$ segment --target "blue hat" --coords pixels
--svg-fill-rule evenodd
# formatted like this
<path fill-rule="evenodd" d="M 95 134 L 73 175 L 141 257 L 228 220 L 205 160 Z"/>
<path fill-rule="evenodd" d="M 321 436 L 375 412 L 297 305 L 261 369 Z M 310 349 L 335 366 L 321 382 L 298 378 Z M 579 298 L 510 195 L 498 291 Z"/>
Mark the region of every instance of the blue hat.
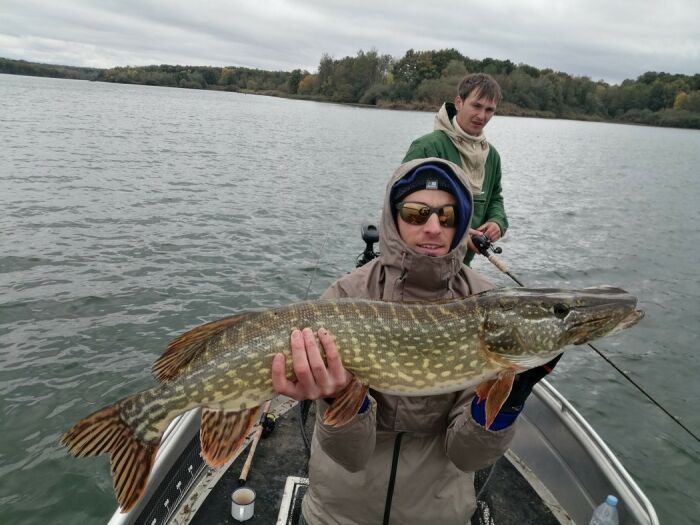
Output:
<path fill-rule="evenodd" d="M 395 183 L 391 191 L 390 200 L 392 211 L 396 209 L 396 205 L 408 195 L 414 192 L 426 189 L 437 189 L 445 191 L 454 196 L 456 201 L 456 229 L 454 238 L 450 249 L 456 248 L 467 229 L 472 207 L 471 197 L 453 173 L 442 166 L 434 163 L 427 163 L 419 166 Z"/>

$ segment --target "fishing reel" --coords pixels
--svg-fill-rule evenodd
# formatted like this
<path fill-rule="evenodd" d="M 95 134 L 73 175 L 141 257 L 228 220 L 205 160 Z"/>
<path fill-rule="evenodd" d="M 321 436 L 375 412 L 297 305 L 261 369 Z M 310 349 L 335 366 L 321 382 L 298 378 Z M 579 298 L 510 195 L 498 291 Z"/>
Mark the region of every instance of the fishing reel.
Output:
<path fill-rule="evenodd" d="M 472 240 L 479 253 L 487 258 L 489 262 L 496 266 L 499 270 L 507 275 L 520 286 L 524 288 L 524 285 L 515 275 L 510 272 L 506 263 L 495 256 L 502 253 L 502 249 L 493 245 L 489 238 L 485 235 L 472 236 Z"/>
<path fill-rule="evenodd" d="M 361 235 L 363 240 L 366 244 L 364 251 L 356 258 L 356 267 L 358 268 L 369 262 L 379 256 L 379 252 L 374 250 L 374 244 L 379 241 L 379 233 L 378 229 L 375 225 L 365 221 L 361 226 Z"/>
<path fill-rule="evenodd" d="M 489 251 L 491 251 L 495 254 L 502 254 L 502 248 L 493 245 L 493 244 L 487 236 L 483 234 L 480 235 L 476 235 L 472 237 L 472 241 L 478 250 L 480 254 L 488 258 L 490 254 L 489 255 Z"/>

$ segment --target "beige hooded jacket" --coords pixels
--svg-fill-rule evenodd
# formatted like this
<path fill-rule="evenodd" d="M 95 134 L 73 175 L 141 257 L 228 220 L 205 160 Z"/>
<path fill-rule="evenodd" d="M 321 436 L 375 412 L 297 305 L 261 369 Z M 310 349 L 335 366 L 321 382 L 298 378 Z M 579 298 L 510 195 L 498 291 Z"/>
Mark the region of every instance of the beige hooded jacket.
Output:
<path fill-rule="evenodd" d="M 389 524 L 466 525 L 475 508 L 473 472 L 494 463 L 506 450 L 514 434 L 514 425 L 500 431 L 488 431 L 472 419 L 470 409 L 473 390 L 423 397 L 403 397 L 387 395 L 370 390 L 370 408 L 342 427 L 334 428 L 323 425 L 320 419 L 329 405 L 323 401 L 317 401 L 317 416 L 309 466 L 310 487 L 302 504 L 303 515 L 310 525 L 351 524 L 383 524 L 394 455 L 397 454 L 395 481 L 391 497 Z M 426 301 L 461 297 L 491 289 L 492 285 L 462 263 L 467 247 L 465 240 L 443 257 L 431 257 L 420 254 L 407 247 L 399 236 L 390 202 L 390 192 L 394 184 L 416 167 L 428 162 L 437 163 L 457 176 L 464 187 L 469 187 L 463 170 L 451 162 L 435 158 L 413 160 L 398 168 L 387 185 L 380 230 L 380 257 L 335 282 L 321 297 L 326 298 L 346 297 L 379 299 L 387 301 Z"/>

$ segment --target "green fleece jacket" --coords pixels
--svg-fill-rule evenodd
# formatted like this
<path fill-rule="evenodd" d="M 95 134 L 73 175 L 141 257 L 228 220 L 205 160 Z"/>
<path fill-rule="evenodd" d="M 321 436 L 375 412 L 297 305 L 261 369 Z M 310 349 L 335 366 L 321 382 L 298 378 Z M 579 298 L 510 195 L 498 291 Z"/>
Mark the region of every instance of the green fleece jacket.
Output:
<path fill-rule="evenodd" d="M 506 232 L 508 224 L 502 197 L 500 156 L 494 147 L 489 143 L 489 152 L 485 166 L 485 176 L 481 194 L 474 194 L 474 207 L 471 227 L 476 228 L 489 221 L 497 223 L 500 228 L 502 237 Z M 414 140 L 404 158 L 403 162 L 421 158 L 436 157 L 448 160 L 462 167 L 459 151 L 444 131 L 434 131 Z M 469 265 L 475 254 L 469 250 L 464 260 L 465 264 Z M 453 104 L 447 102 L 446 107 L 451 118 L 456 110 Z"/>

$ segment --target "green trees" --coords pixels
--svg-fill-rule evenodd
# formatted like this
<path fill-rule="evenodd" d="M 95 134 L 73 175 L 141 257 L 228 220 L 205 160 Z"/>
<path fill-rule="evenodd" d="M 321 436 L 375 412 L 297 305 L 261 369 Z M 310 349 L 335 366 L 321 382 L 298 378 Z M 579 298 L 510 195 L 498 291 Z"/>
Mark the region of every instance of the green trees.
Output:
<path fill-rule="evenodd" d="M 472 59 L 452 49 L 418 51 L 410 49 L 399 59 L 380 54 L 374 49 L 337 59 L 327 54 L 322 54 L 317 72 L 311 73 L 298 69 L 288 72 L 235 67 L 160 65 L 98 69 L 48 65 L 0 58 L 0 73 L 47 76 L 202 89 L 219 89 L 301 97 L 347 103 L 356 103 L 389 107 L 436 109 L 444 102 L 455 97 L 459 80 L 468 72 L 484 72 L 493 75 L 501 85 L 504 98 L 498 110 L 499 114 L 524 115 L 546 117 L 615 120 L 655 125 L 700 128 L 700 74 L 689 75 L 649 72 L 616 85 L 555 71 L 493 58 Z"/>
<path fill-rule="evenodd" d="M 683 92 L 679 92 L 674 102 L 673 108 L 679 110 L 685 110 L 700 113 L 700 91 L 696 90 L 689 93 Z"/>
<path fill-rule="evenodd" d="M 318 82 L 305 82 L 305 95 L 320 95 L 336 102 L 358 103 L 369 90 L 373 87 L 373 92 L 377 92 L 377 85 L 382 85 L 387 71 L 392 59 L 387 55 L 380 56 L 376 50 L 365 52 L 361 49 L 355 57 L 345 57 L 339 60 L 335 60 L 329 54 L 324 54 L 320 61 L 318 71 Z"/>
<path fill-rule="evenodd" d="M 395 63 L 392 70 L 395 82 L 406 83 L 411 90 L 415 90 L 422 81 L 430 79 L 435 79 L 439 77 L 441 72 L 432 59 L 433 51 L 416 52 L 411 48 L 405 55 L 405 56 Z"/>
<path fill-rule="evenodd" d="M 87 68 L 46 64 L 30 62 L 22 60 L 18 60 L 8 59 L 0 57 L 0 73 L 21 75 L 88 80 L 95 80 L 100 74 L 102 70 L 95 68 Z"/>
<path fill-rule="evenodd" d="M 295 94 L 298 92 L 299 84 L 303 77 L 302 71 L 299 69 L 294 69 L 289 75 L 287 81 L 287 89 L 290 94 Z"/>
<path fill-rule="evenodd" d="M 439 78 L 428 78 L 424 79 L 420 82 L 415 90 L 415 94 L 414 98 L 420 101 L 438 106 L 445 101 L 452 101 L 457 93 L 456 87 L 467 71 L 463 61 L 457 58 L 452 58 L 441 68 L 437 65 L 441 72 Z"/>

